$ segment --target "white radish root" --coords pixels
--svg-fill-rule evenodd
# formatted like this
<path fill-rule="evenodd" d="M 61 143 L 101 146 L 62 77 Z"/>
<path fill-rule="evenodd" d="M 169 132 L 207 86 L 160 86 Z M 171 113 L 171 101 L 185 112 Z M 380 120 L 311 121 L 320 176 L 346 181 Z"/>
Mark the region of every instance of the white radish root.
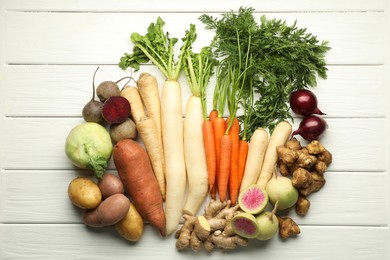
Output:
<path fill-rule="evenodd" d="M 184 201 L 186 184 L 186 172 L 184 154 L 183 119 L 182 116 L 182 98 L 180 85 L 177 81 L 167 80 L 163 86 L 161 105 L 163 143 L 165 154 L 166 191 L 166 202 L 165 206 L 166 222 L 166 234 L 168 235 L 177 230 L 181 215 Z"/>
<path fill-rule="evenodd" d="M 185 205 L 183 209 L 183 213 L 195 216 L 199 209 L 202 205 L 208 193 L 208 178 L 206 157 L 203 139 L 203 117 L 201 101 L 199 97 L 192 96 L 189 99 L 186 106 L 186 116 L 184 122 L 184 151 L 188 182 L 188 196 Z"/>

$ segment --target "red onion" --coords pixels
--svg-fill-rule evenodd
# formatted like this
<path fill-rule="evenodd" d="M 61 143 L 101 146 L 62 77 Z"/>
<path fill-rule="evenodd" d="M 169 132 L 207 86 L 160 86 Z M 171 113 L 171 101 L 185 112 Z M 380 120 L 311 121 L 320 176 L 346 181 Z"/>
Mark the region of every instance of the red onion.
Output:
<path fill-rule="evenodd" d="M 321 117 L 313 115 L 306 117 L 300 122 L 299 128 L 292 133 L 292 135 L 301 135 L 306 141 L 318 140 L 321 138 L 328 126 L 325 120 Z"/>
<path fill-rule="evenodd" d="M 299 90 L 297 90 L 292 92 L 290 95 L 290 104 L 291 108 L 294 112 L 295 113 L 299 115 L 306 116 L 313 114 L 325 115 L 317 106 L 317 99 L 314 93 L 309 90 L 303 89 Z"/>

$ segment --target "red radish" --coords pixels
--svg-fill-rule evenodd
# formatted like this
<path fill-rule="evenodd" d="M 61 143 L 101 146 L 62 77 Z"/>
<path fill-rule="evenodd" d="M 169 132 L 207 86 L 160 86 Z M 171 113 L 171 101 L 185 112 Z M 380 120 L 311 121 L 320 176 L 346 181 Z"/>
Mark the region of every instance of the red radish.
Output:
<path fill-rule="evenodd" d="M 318 140 L 321 138 L 328 126 L 325 120 L 319 116 L 311 115 L 312 116 L 305 117 L 300 123 L 299 128 L 292 133 L 292 135 L 301 135 L 306 141 Z"/>
<path fill-rule="evenodd" d="M 309 90 L 303 89 L 299 90 L 297 90 L 292 92 L 290 96 L 290 104 L 291 108 L 295 113 L 299 115 L 306 116 L 314 114 L 325 115 L 318 107 L 317 104 L 317 99 L 314 93 Z"/>
<path fill-rule="evenodd" d="M 125 98 L 121 96 L 111 96 L 105 101 L 103 105 L 102 112 L 103 117 L 108 123 L 113 124 L 118 124 L 123 122 L 130 116 L 131 108 L 129 101 Z"/>

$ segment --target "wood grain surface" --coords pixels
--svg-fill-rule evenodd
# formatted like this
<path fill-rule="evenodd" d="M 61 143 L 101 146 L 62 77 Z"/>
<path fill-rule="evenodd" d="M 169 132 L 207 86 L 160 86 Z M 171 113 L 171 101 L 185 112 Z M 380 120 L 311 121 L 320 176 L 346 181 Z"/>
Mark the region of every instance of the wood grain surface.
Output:
<path fill-rule="evenodd" d="M 345 0 L 278 0 L 210 1 L 148 0 L 137 2 L 132 1 L 76 0 L 0 0 L 0 259 L 195 259 L 200 256 L 206 259 L 323 259 L 390 260 L 390 180 L 389 176 L 390 148 L 390 0 Z M 277 236 L 267 242 L 251 241 L 249 247 L 233 251 L 207 253 L 177 252 L 174 237 L 162 238 L 148 224 L 143 239 L 137 243 L 129 243 L 119 236 L 113 227 L 98 229 L 88 228 L 82 224 L 79 211 L 68 201 L 67 188 L 70 181 L 77 176 L 90 176 L 88 172 L 75 168 L 66 157 L 64 151 L 65 139 L 71 128 L 82 122 L 81 109 L 91 96 L 93 71 L 100 66 L 95 82 L 118 79 L 130 75 L 130 71 L 122 71 L 117 65 L 123 52 L 130 52 L 132 47 L 129 37 L 132 32 L 143 32 L 150 23 L 160 16 L 166 21 L 166 29 L 179 38 L 190 23 L 196 24 L 198 33 L 195 49 L 208 44 L 213 34 L 204 29 L 197 17 L 205 13 L 217 16 L 226 11 L 236 10 L 241 6 L 254 7 L 256 17 L 279 18 L 306 28 L 321 40 L 328 40 L 332 48 L 327 57 L 328 79 L 319 81 L 315 90 L 321 110 L 325 111 L 329 128 L 323 139 L 324 144 L 333 154 L 334 160 L 327 173 L 325 188 L 311 197 L 312 206 L 306 218 L 290 213 L 303 230 L 297 238 L 282 242 Z M 152 64 L 144 64 L 139 71 L 132 74 L 134 78 L 146 71 L 156 76 L 161 88 L 164 81 L 163 75 Z M 181 76 L 183 105 L 190 96 L 185 77 Z M 297 128 L 301 117 L 294 116 L 293 128 Z M 207 92 L 210 110 L 213 86 Z M 109 171 L 116 173 L 114 165 L 110 160 Z M 216 82 L 212 77 L 210 87 Z"/>

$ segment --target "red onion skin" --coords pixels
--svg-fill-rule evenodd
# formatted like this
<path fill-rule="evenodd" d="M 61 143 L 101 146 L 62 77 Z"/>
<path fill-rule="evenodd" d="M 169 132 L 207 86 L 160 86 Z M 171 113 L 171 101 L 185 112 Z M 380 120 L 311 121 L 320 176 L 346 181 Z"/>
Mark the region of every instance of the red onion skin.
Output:
<path fill-rule="evenodd" d="M 326 115 L 318 108 L 318 104 L 317 99 L 314 93 L 309 90 L 303 89 L 299 90 L 297 90 L 292 92 L 290 96 L 290 106 L 291 108 L 296 114 L 304 116 L 308 116 L 313 114 Z"/>
<path fill-rule="evenodd" d="M 318 140 L 322 137 L 328 126 L 325 120 L 321 117 L 313 115 L 306 117 L 301 121 L 299 126 L 297 130 L 295 130 L 292 134 L 292 136 L 297 135 L 297 134 L 302 136 L 305 140 L 309 141 Z"/>

